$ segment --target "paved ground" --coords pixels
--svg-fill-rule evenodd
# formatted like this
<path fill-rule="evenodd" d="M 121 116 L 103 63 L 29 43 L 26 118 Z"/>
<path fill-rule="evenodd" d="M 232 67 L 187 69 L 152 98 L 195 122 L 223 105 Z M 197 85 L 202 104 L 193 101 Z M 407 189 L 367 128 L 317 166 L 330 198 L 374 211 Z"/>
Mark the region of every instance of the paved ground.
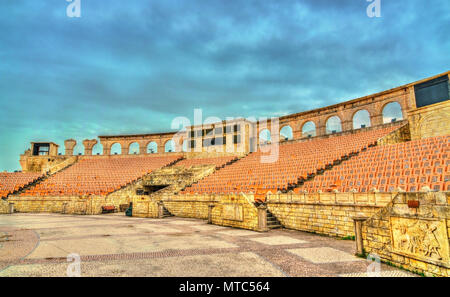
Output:
<path fill-rule="evenodd" d="M 95 216 L 79 216 L 52 214 L 16 214 L 0 216 L 0 276 L 66 276 L 69 264 L 67 256 L 74 253 L 81 256 L 81 276 L 278 276 L 365 276 L 369 262 L 353 256 L 354 242 L 335 239 L 292 230 L 281 229 L 263 233 L 211 225 L 201 220 L 177 218 L 154 219 L 132 218 L 119 214 Z M 381 276 L 407 276 L 412 275 L 385 265 L 381 265 Z"/>

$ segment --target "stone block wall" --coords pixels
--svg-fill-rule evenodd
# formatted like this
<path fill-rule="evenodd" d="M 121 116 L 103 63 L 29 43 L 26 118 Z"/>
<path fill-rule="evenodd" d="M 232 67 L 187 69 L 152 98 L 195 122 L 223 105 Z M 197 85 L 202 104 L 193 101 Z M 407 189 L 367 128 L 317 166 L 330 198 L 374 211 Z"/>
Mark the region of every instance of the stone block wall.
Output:
<path fill-rule="evenodd" d="M 389 262 L 408 270 L 418 272 L 428 276 L 450 276 L 450 258 L 449 245 L 450 223 L 450 192 L 429 192 L 427 193 L 399 193 L 388 206 L 362 224 L 363 247 L 365 252 L 378 255 L 382 261 Z"/>
<path fill-rule="evenodd" d="M 166 195 L 162 197 L 163 203 L 167 210 L 172 214 L 178 217 L 193 218 L 204 219 L 208 219 L 208 209 L 210 204 L 216 204 L 220 202 L 220 198 L 213 195 Z"/>
<path fill-rule="evenodd" d="M 354 228 L 353 217 L 360 216 L 365 216 L 370 217 L 379 211 L 392 200 L 393 194 L 389 193 L 333 193 L 299 194 L 290 193 L 282 194 L 268 195 L 267 200 L 268 209 L 281 223 L 286 228 L 340 237 L 355 236 Z"/>
<path fill-rule="evenodd" d="M 377 141 L 378 145 L 386 145 L 399 143 L 404 142 L 411 140 L 411 136 L 410 132 L 409 123 L 405 121 L 406 123 L 405 125 L 381 138 Z"/>
<path fill-rule="evenodd" d="M 141 197 L 143 198 L 137 198 L 133 200 L 133 205 L 132 216 L 137 217 L 158 218 L 158 204 L 156 200 L 155 199 L 146 197 L 147 198 Z"/>
<path fill-rule="evenodd" d="M 240 193 L 241 194 L 224 194 L 218 195 L 219 201 L 212 210 L 212 223 L 218 225 L 252 230 L 259 231 L 258 224 L 258 210 L 254 204 L 254 196 L 252 195 Z"/>
<path fill-rule="evenodd" d="M 8 198 L 7 204 L 13 203 L 15 212 L 26 213 L 40 213 L 44 212 L 51 213 L 82 214 L 102 214 L 102 206 L 107 206 L 114 205 L 118 210 L 120 204 L 124 204 L 126 200 L 101 196 L 63 196 L 59 197 L 51 196 L 28 197 L 20 196 L 13 196 Z M 3 207 L 1 207 L 0 211 L 2 211 Z"/>
<path fill-rule="evenodd" d="M 442 102 L 419 108 L 412 110 L 408 112 L 408 118 L 410 123 L 411 137 L 414 140 L 429 137 L 446 135 L 450 135 L 450 127 L 449 123 L 450 115 L 450 100 Z"/>
<path fill-rule="evenodd" d="M 8 205 L 9 203 L 6 201 L 2 199 L 0 199 L 0 214 L 7 214 L 9 212 Z"/>

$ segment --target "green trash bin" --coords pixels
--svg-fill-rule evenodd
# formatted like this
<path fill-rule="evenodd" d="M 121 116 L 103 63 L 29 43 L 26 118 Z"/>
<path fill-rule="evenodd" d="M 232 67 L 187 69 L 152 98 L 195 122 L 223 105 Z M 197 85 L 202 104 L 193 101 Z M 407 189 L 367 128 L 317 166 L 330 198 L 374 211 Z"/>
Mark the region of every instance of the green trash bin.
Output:
<path fill-rule="evenodd" d="M 130 205 L 126 210 L 125 212 L 126 216 L 130 216 L 131 218 L 132 214 L 132 203 L 130 203 Z"/>

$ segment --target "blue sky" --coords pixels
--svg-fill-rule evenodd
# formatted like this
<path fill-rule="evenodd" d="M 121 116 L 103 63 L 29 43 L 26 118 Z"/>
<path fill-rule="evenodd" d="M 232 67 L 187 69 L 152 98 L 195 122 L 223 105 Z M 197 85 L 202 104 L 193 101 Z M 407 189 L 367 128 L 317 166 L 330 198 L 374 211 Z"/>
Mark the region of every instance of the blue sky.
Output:
<path fill-rule="evenodd" d="M 83 139 L 105 134 L 140 133 L 167 131 L 173 118 L 180 116 L 193 117 L 193 108 L 202 108 L 204 116 L 231 117 L 276 116 L 312 109 L 369 94 L 450 70 L 450 1 L 446 0 L 381 0 L 381 18 L 369 18 L 366 14 L 367 0 L 324 0 L 284 1 L 149 0 L 81 0 L 81 18 L 67 18 L 66 13 L 67 2 L 63 0 L 1 0 L 0 5 L 0 148 L 0 170 L 19 170 L 18 155 L 28 148 L 30 141 L 53 141 L 61 145 L 65 139 L 74 138 L 80 143 Z"/>

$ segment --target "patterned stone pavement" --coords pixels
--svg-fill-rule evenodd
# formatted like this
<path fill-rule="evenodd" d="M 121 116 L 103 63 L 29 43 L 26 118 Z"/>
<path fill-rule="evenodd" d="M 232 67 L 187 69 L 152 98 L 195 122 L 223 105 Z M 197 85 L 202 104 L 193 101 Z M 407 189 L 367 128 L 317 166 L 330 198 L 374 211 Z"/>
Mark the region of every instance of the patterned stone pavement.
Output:
<path fill-rule="evenodd" d="M 151 219 L 127 217 L 121 214 L 94 216 L 81 216 L 50 214 L 16 214 L 0 216 L 0 276 L 66 276 L 69 263 L 66 256 L 74 253 L 80 255 L 81 263 L 81 276 L 247 276 L 252 277 L 273 276 L 277 277 L 292 276 L 368 276 L 367 268 L 372 263 L 354 256 L 354 242 L 335 239 L 292 230 L 282 229 L 261 233 L 206 224 L 203 220 L 180 218 Z M 392 277 L 413 275 L 381 263 L 379 275 Z"/>

